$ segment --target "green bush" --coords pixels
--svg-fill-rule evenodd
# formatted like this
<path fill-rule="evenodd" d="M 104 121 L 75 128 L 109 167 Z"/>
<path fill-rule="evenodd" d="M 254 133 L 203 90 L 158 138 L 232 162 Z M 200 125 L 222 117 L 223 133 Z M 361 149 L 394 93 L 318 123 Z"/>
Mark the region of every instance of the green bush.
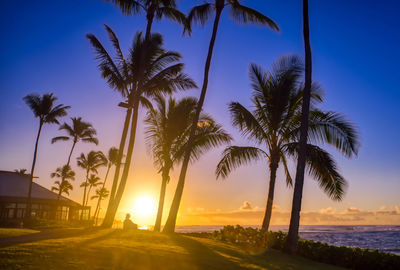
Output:
<path fill-rule="evenodd" d="M 310 240 L 303 240 L 299 239 L 297 250 L 298 255 L 312 260 L 320 262 L 358 270 L 372 270 L 380 269 L 391 270 L 400 269 L 400 256 L 388 253 L 380 252 L 376 250 L 353 248 L 342 246 L 338 247 Z M 258 252 L 266 248 L 271 248 L 279 250 L 283 250 L 284 244 L 286 240 L 286 234 L 282 232 L 266 232 L 260 229 L 246 228 L 238 226 L 226 226 L 219 231 L 215 231 L 212 235 L 214 239 L 235 244 L 242 247 L 247 250 Z"/>

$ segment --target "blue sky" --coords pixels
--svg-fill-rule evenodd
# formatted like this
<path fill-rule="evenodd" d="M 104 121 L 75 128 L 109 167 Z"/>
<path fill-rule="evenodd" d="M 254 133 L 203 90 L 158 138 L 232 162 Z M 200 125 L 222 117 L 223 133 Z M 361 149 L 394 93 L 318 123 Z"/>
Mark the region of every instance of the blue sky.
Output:
<path fill-rule="evenodd" d="M 110 89 L 99 75 L 93 53 L 84 34 L 93 33 L 111 50 L 103 26 L 104 22 L 113 28 L 126 51 L 135 33 L 145 28 L 144 16 L 123 16 L 117 8 L 110 4 L 95 0 L 83 1 L 60 1 L 2 1 L 0 5 L 0 20 L 2 39 L 0 46 L 0 145 L 0 169 L 30 168 L 37 125 L 37 121 L 22 100 L 25 94 L 54 92 L 61 103 L 72 106 L 68 116 L 81 116 L 95 125 L 101 142 L 99 146 L 79 145 L 75 155 L 94 149 L 106 150 L 113 145 L 117 145 L 123 119 L 123 111 L 116 107 L 121 98 Z M 329 207 L 340 209 L 355 207 L 366 209 L 377 209 L 382 206 L 393 207 L 399 205 L 400 175 L 399 141 L 400 92 L 398 84 L 400 54 L 398 48 L 400 42 L 398 12 L 400 4 L 396 1 L 324 1 L 310 0 L 311 41 L 313 56 L 313 79 L 322 84 L 325 90 L 324 109 L 337 111 L 344 114 L 359 127 L 362 145 L 358 158 L 348 160 L 333 152 L 350 186 L 344 201 L 340 203 L 331 202 L 318 188 L 315 182 L 308 178 L 305 188 L 304 209 L 311 211 Z M 267 68 L 281 55 L 291 53 L 303 54 L 303 43 L 301 29 L 301 0 L 263 1 L 250 0 L 245 3 L 275 20 L 281 29 L 280 34 L 261 27 L 237 25 L 230 20 L 226 12 L 222 17 L 215 48 L 205 106 L 205 110 L 213 115 L 236 139 L 235 144 L 244 145 L 248 143 L 231 127 L 227 106 L 229 101 L 238 101 L 249 106 L 250 87 L 247 72 L 249 63 L 254 62 Z M 260 163 L 235 171 L 228 180 L 216 182 L 213 172 L 222 149 L 217 149 L 210 152 L 189 171 L 184 207 L 228 210 L 237 208 L 246 200 L 259 207 L 264 207 L 267 187 L 267 165 Z M 182 53 L 186 71 L 200 85 L 211 28 L 210 22 L 205 28 L 195 27 L 192 37 L 182 37 L 182 29 L 176 24 L 164 20 L 154 24 L 153 31 L 163 33 L 166 48 Z M 53 183 L 48 174 L 67 159 L 68 143 L 50 144 L 49 139 L 59 134 L 56 126 L 46 126 L 41 140 L 37 173 L 42 184 L 48 187 Z M 139 134 L 137 145 L 138 152 L 131 172 L 132 180 L 127 193 L 136 194 L 141 192 L 158 193 L 159 177 L 154 170 L 143 140 L 143 135 Z M 290 206 L 292 191 L 281 182 L 277 186 L 276 204 L 287 210 Z M 199 1 L 179 1 L 179 5 L 184 12 Z M 77 179 L 72 197 L 77 200 L 81 195 Z M 225 200 L 205 199 L 205 195 L 218 198 L 222 196 Z M 194 90 L 187 93 L 198 96 L 199 92 Z M 175 183 L 169 188 L 172 195 Z M 127 197 L 124 205 L 130 205 Z"/>

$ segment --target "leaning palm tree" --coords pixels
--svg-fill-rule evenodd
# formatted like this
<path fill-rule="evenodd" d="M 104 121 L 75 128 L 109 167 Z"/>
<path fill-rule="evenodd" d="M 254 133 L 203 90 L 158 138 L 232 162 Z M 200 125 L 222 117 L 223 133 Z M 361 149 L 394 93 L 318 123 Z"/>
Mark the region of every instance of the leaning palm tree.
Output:
<path fill-rule="evenodd" d="M 59 128 L 59 130 L 64 130 L 67 134 L 67 136 L 60 136 L 54 137 L 51 141 L 52 144 L 59 141 L 67 141 L 72 140 L 72 145 L 67 161 L 66 165 L 70 165 L 71 156 L 76 145 L 79 141 L 96 144 L 98 144 L 98 139 L 94 136 L 96 135 L 96 131 L 90 123 L 83 121 L 81 117 L 71 117 L 72 125 L 68 124 L 64 122 Z"/>
<path fill-rule="evenodd" d="M 146 125 L 146 141 L 151 150 L 154 160 L 154 164 L 162 176 L 162 181 L 157 216 L 154 231 L 160 231 L 166 188 L 166 186 L 170 180 L 170 172 L 176 164 L 180 162 L 184 154 L 192 120 L 196 109 L 197 99 L 189 97 L 177 101 L 170 96 L 168 103 L 163 96 L 159 95 L 154 98 L 157 104 L 157 109 L 153 109 L 148 111 L 145 121 Z M 227 133 L 208 115 L 202 113 L 199 122 L 199 127 L 196 131 L 195 142 L 192 151 L 191 157 L 193 161 L 199 158 L 202 153 L 209 149 L 231 141 L 231 136 Z"/>
<path fill-rule="evenodd" d="M 91 174 L 89 178 L 88 179 L 87 183 L 88 185 L 88 189 L 86 199 L 85 205 L 87 205 L 90 197 L 90 192 L 93 187 L 96 187 L 102 184 L 100 177 L 99 177 L 95 174 Z"/>
<path fill-rule="evenodd" d="M 68 195 L 70 190 L 73 190 L 73 186 L 72 185 L 69 181 L 66 180 L 62 181 L 58 181 L 58 180 L 54 182 L 54 186 L 50 189 L 53 191 L 58 193 L 58 199 L 64 193 Z"/>
<path fill-rule="evenodd" d="M 66 110 L 70 108 L 70 106 L 64 106 L 63 104 L 55 105 L 57 98 L 51 93 L 49 94 L 45 94 L 41 96 L 37 94 L 31 94 L 24 97 L 23 99 L 33 112 L 35 117 L 39 118 L 39 127 L 36 140 L 34 152 L 32 165 L 30 174 L 31 178 L 29 185 L 27 199 L 27 206 L 26 217 L 30 219 L 31 213 L 31 197 L 32 185 L 34 176 L 34 172 L 36 161 L 37 156 L 38 144 L 42 128 L 44 124 L 59 124 L 58 118 L 62 117 L 68 114 Z"/>
<path fill-rule="evenodd" d="M 88 181 L 89 183 L 89 175 L 91 172 L 96 174 L 98 173 L 97 169 L 101 167 L 106 165 L 107 162 L 106 159 L 101 151 L 90 151 L 86 156 L 83 152 L 77 159 L 77 165 L 82 168 L 85 169 L 86 173 L 85 181 L 83 187 L 84 187 L 84 191 L 82 203 L 82 206 L 85 206 L 86 200 L 86 193 L 88 185 L 89 187 Z"/>
<path fill-rule="evenodd" d="M 185 25 L 186 21 L 186 16 L 181 12 L 177 8 L 175 0 L 107 0 L 112 1 L 115 5 L 119 6 L 123 14 L 128 15 L 134 14 L 135 15 L 144 12 L 146 15 L 146 19 L 147 23 L 145 35 L 145 40 L 149 40 L 152 26 L 154 19 L 160 20 L 165 17 L 182 25 Z"/>
<path fill-rule="evenodd" d="M 232 118 L 233 125 L 239 129 L 250 141 L 254 142 L 256 146 L 230 146 L 224 150 L 222 159 L 217 166 L 216 173 L 217 177 L 227 177 L 232 170 L 242 165 L 259 160 L 265 161 L 269 167 L 269 188 L 266 209 L 261 229 L 268 230 L 271 216 L 273 203 L 276 175 L 279 164 L 282 164 L 286 177 L 286 185 L 293 186 L 287 163 L 288 158 L 296 158 L 298 154 L 301 120 L 302 101 L 304 97 L 303 85 L 299 80 L 302 73 L 302 64 L 296 56 L 281 57 L 273 66 L 272 71 L 267 72 L 253 63 L 250 67 L 250 77 L 253 90 L 252 101 L 254 109 L 250 111 L 238 102 L 230 103 L 229 108 Z M 340 114 L 332 112 L 324 112 L 314 107 L 317 103 L 322 101 L 318 86 L 314 84 L 311 89 L 311 99 L 313 106 L 310 114 L 309 143 L 307 147 L 307 165 L 309 174 L 316 179 L 323 190 L 329 197 L 335 200 L 341 200 L 343 196 L 346 182 L 342 175 L 338 172 L 337 165 L 329 153 L 313 143 L 330 144 L 343 154 L 348 157 L 357 152 L 359 143 L 357 133 L 353 125 Z"/>
<path fill-rule="evenodd" d="M 95 211 L 94 215 L 95 225 L 97 225 L 98 216 L 100 211 L 100 207 L 101 201 L 105 199 L 109 196 L 109 191 L 105 188 L 103 187 L 96 190 L 96 195 L 92 196 L 91 199 L 98 199 L 98 200 Z"/>
<path fill-rule="evenodd" d="M 51 178 L 60 178 L 61 180 L 61 182 L 58 181 L 58 180 L 55 182 L 59 182 L 58 187 L 66 187 L 66 188 L 70 185 L 66 184 L 64 186 L 63 181 L 74 180 L 75 180 L 75 173 L 71 168 L 69 165 L 65 165 L 62 167 L 57 168 L 55 172 L 51 173 Z M 59 201 L 61 194 L 65 191 L 61 188 L 62 189 L 58 189 L 58 198 L 57 198 Z"/>
<path fill-rule="evenodd" d="M 102 189 L 103 187 L 104 189 L 108 176 L 109 172 L 112 166 L 113 166 L 117 165 L 119 161 L 118 162 L 119 150 L 115 147 L 111 147 L 108 152 L 108 154 L 106 158 L 107 165 L 107 169 L 103 183 Z"/>
<path fill-rule="evenodd" d="M 212 56 L 220 19 L 223 9 L 228 7 L 231 18 L 236 22 L 244 24 L 251 23 L 269 27 L 274 30 L 279 31 L 278 27 L 271 19 L 259 12 L 246 6 L 240 4 L 239 0 L 214 0 L 195 7 L 190 11 L 188 18 L 187 29 L 190 34 L 191 30 L 191 24 L 194 22 L 198 22 L 203 25 L 211 18 L 213 12 L 215 11 L 215 15 L 212 33 L 204 69 L 204 74 L 202 88 L 195 115 L 189 137 L 188 146 L 183 160 L 178 183 L 170 210 L 167 222 L 164 228 L 164 232 L 174 232 L 175 228 L 176 220 L 184 188 L 186 174 L 190 158 L 190 149 L 193 142 L 194 135 L 197 127 L 196 123 L 198 122 L 205 98 L 208 85 L 209 70 L 210 70 Z"/>
<path fill-rule="evenodd" d="M 99 67 L 103 76 L 111 87 L 121 93 L 127 102 L 120 104 L 127 109 L 124 126 L 119 149 L 119 155 L 112 186 L 106 216 L 103 223 L 103 227 L 110 227 L 113 221 L 127 181 L 135 140 L 137 123 L 139 110 L 139 106 L 151 107 L 151 103 L 148 99 L 159 93 L 165 93 L 170 94 L 179 90 L 184 90 L 197 87 L 193 80 L 183 73 L 183 63 L 176 63 L 181 59 L 181 55 L 176 52 L 163 50 L 162 36 L 158 34 L 152 34 L 146 44 L 140 32 L 135 38 L 127 58 L 123 56 L 118 40 L 114 32 L 107 25 L 106 27 L 109 37 L 117 53 L 117 57 L 114 59 L 110 56 L 98 39 L 94 35 L 88 34 L 87 36 L 96 52 L 99 62 Z M 119 176 L 121 161 L 125 146 L 130 124 L 130 136 L 128 144 L 124 169 L 121 177 Z"/>
<path fill-rule="evenodd" d="M 304 177 L 308 151 L 307 150 L 307 144 L 309 120 L 310 102 L 310 97 L 312 81 L 312 59 L 309 32 L 308 0 L 303 0 L 303 34 L 305 50 L 305 78 L 304 97 L 302 105 L 301 131 L 299 143 L 299 152 L 296 173 L 294 191 L 293 196 L 291 216 L 287 240 L 285 243 L 284 250 L 286 253 L 294 255 L 296 253 L 298 238 L 298 233 L 300 222 L 300 216 L 302 196 L 304 181 Z"/>
<path fill-rule="evenodd" d="M 111 147 L 108 152 L 108 154 L 106 158 L 107 160 L 107 169 L 104 180 L 102 186 L 102 188 L 105 188 L 105 184 L 106 184 L 109 172 L 112 166 L 117 166 L 119 163 L 119 151 L 117 148 L 113 147 Z M 96 207 L 97 208 L 98 208 L 100 203 L 100 196 Z"/>

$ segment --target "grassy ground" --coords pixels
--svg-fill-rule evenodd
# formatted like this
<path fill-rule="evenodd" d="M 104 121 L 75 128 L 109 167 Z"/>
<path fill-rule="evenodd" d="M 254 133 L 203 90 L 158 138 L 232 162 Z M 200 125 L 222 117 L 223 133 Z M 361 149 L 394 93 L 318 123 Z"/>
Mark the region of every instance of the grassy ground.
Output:
<path fill-rule="evenodd" d="M 34 233 L 38 233 L 39 231 L 29 229 L 25 229 L 7 228 L 0 228 L 0 239 L 2 238 L 18 236 L 31 234 Z"/>
<path fill-rule="evenodd" d="M 293 270 L 298 269 L 314 270 L 318 269 L 331 270 L 340 270 L 340 268 L 314 262 L 298 257 L 291 257 L 272 249 L 261 255 L 250 255 L 236 247 L 212 240 L 178 235 L 167 235 L 145 231 L 124 232 L 119 230 L 96 230 L 87 232 L 79 236 L 45 240 L 21 244 L 0 248 L 0 269 L 129 269 L 266 269 L 270 270 L 287 269 Z"/>

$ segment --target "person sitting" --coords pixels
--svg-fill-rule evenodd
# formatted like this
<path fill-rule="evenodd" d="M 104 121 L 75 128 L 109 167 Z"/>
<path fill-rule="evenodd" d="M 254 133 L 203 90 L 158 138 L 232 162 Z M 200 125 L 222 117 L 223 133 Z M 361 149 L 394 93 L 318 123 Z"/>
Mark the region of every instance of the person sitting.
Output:
<path fill-rule="evenodd" d="M 131 215 L 129 213 L 125 215 L 127 216 L 126 217 L 123 223 L 123 228 L 124 230 L 128 230 L 137 229 L 138 228 L 137 224 L 133 223 L 130 219 Z"/>

